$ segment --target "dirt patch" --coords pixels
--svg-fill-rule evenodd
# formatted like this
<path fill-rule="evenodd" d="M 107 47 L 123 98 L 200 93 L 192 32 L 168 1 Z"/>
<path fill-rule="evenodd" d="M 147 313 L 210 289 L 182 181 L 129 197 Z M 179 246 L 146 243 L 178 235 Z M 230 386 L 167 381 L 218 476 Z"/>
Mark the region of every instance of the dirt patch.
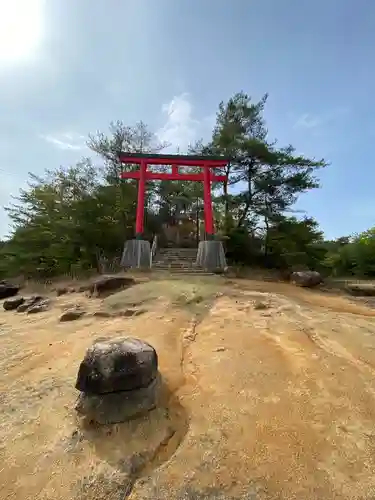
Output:
<path fill-rule="evenodd" d="M 75 499 L 210 500 L 289 499 L 372 499 L 375 484 L 375 311 L 345 299 L 283 284 L 206 277 L 202 278 L 149 281 L 103 299 L 90 299 L 82 295 L 57 297 L 51 310 L 32 317 L 2 311 L 0 342 L 0 459 L 0 498 L 23 500 L 34 499 L 71 500 Z M 157 349 L 164 386 L 161 406 L 142 419 L 115 426 L 96 427 L 82 426 L 73 409 L 76 397 L 74 385 L 79 364 L 87 347 L 98 337 L 112 337 L 125 335 L 137 336 L 152 344 Z M 88 313 L 76 323 L 58 323 L 59 314 L 78 302 Z M 142 309 L 143 315 L 93 317 L 95 311 L 120 311 Z"/>

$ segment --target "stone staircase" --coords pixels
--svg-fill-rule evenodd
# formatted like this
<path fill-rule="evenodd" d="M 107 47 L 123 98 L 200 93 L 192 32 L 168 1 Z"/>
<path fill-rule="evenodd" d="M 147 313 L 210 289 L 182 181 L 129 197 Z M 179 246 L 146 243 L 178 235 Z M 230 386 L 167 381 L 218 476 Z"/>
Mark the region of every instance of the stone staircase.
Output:
<path fill-rule="evenodd" d="M 213 274 L 195 265 L 197 253 L 197 248 L 159 248 L 154 256 L 152 264 L 152 270 L 167 271 L 176 274 L 189 274 L 210 275 Z"/>

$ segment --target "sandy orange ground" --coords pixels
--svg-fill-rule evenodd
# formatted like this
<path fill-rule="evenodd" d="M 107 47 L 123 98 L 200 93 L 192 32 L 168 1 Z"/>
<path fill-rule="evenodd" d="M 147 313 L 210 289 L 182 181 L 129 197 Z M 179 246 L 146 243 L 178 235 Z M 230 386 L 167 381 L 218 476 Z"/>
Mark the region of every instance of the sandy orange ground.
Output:
<path fill-rule="evenodd" d="M 217 278 L 187 280 L 162 280 L 141 284 L 101 301 L 74 294 L 56 298 L 51 311 L 33 316 L 0 311 L 0 498 L 10 500 L 104 500 L 137 499 L 148 500 L 347 499 L 375 499 L 375 311 L 349 302 L 344 298 L 316 293 L 282 284 L 251 281 L 226 282 Z M 141 420 L 102 429 L 84 425 L 75 416 L 75 376 L 86 349 L 96 337 L 134 335 L 153 343 L 158 352 L 164 388 L 160 407 Z M 131 318 L 94 318 L 89 313 L 99 309 L 117 310 L 128 307 L 145 310 L 144 314 Z M 60 324 L 57 319 L 61 310 L 78 303 L 87 308 L 88 316 L 75 322 Z"/>

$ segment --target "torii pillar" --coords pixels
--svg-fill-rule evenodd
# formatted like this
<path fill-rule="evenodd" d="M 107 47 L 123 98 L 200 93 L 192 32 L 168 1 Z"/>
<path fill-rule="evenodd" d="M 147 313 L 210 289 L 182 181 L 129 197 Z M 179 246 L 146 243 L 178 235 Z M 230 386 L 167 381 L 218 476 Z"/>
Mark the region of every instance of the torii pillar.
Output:
<path fill-rule="evenodd" d="M 228 160 L 221 157 L 185 155 L 175 155 L 120 153 L 119 158 L 120 162 L 127 164 L 139 164 L 139 170 L 131 172 L 122 172 L 121 179 L 138 179 L 138 194 L 135 233 L 135 239 L 126 241 L 121 263 L 124 267 L 149 268 L 151 264 L 151 250 L 149 241 L 145 240 L 143 235 L 144 229 L 144 215 L 146 184 L 147 180 L 177 180 L 203 182 L 204 192 L 205 239 L 199 243 L 196 264 L 203 269 L 212 270 L 222 270 L 226 268 L 226 260 L 222 242 L 215 238 L 214 229 L 214 221 L 212 203 L 211 182 L 226 182 L 226 176 L 213 174 L 212 169 L 227 166 Z M 148 165 L 172 165 L 172 173 L 151 172 L 147 170 Z M 197 173 L 189 173 L 179 172 L 180 166 L 189 166 L 198 167 L 202 170 Z"/>

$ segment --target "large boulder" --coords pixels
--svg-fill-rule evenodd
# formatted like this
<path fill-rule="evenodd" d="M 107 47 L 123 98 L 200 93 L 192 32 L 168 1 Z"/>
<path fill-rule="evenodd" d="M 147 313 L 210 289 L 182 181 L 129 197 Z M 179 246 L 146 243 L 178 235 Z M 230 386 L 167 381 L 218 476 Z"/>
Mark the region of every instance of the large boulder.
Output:
<path fill-rule="evenodd" d="M 8 282 L 4 280 L 0 282 L 0 299 L 4 299 L 15 296 L 18 292 L 20 288 L 19 286 L 9 283 Z"/>
<path fill-rule="evenodd" d="M 120 289 L 127 288 L 134 285 L 136 283 L 134 279 L 129 277 L 112 275 L 105 275 L 95 279 L 89 284 L 87 288 L 90 294 L 98 296 L 107 295 L 116 291 Z"/>
<path fill-rule="evenodd" d="M 323 279 L 319 272 L 315 271 L 311 271 L 305 270 L 307 271 L 297 271 L 292 273 L 290 277 L 290 282 L 298 286 L 311 288 L 317 286 L 322 283 Z"/>
<path fill-rule="evenodd" d="M 83 360 L 80 365 L 75 388 L 79 391 L 96 395 L 122 391 L 128 391 L 146 387 L 156 378 L 158 371 L 158 360 L 156 351 L 152 346 L 145 342 L 135 338 L 121 338 L 100 340 L 94 343 L 87 351 Z"/>
<path fill-rule="evenodd" d="M 3 303 L 3 306 L 4 310 L 9 311 L 17 309 L 25 300 L 22 296 L 17 296 L 6 299 Z"/>

